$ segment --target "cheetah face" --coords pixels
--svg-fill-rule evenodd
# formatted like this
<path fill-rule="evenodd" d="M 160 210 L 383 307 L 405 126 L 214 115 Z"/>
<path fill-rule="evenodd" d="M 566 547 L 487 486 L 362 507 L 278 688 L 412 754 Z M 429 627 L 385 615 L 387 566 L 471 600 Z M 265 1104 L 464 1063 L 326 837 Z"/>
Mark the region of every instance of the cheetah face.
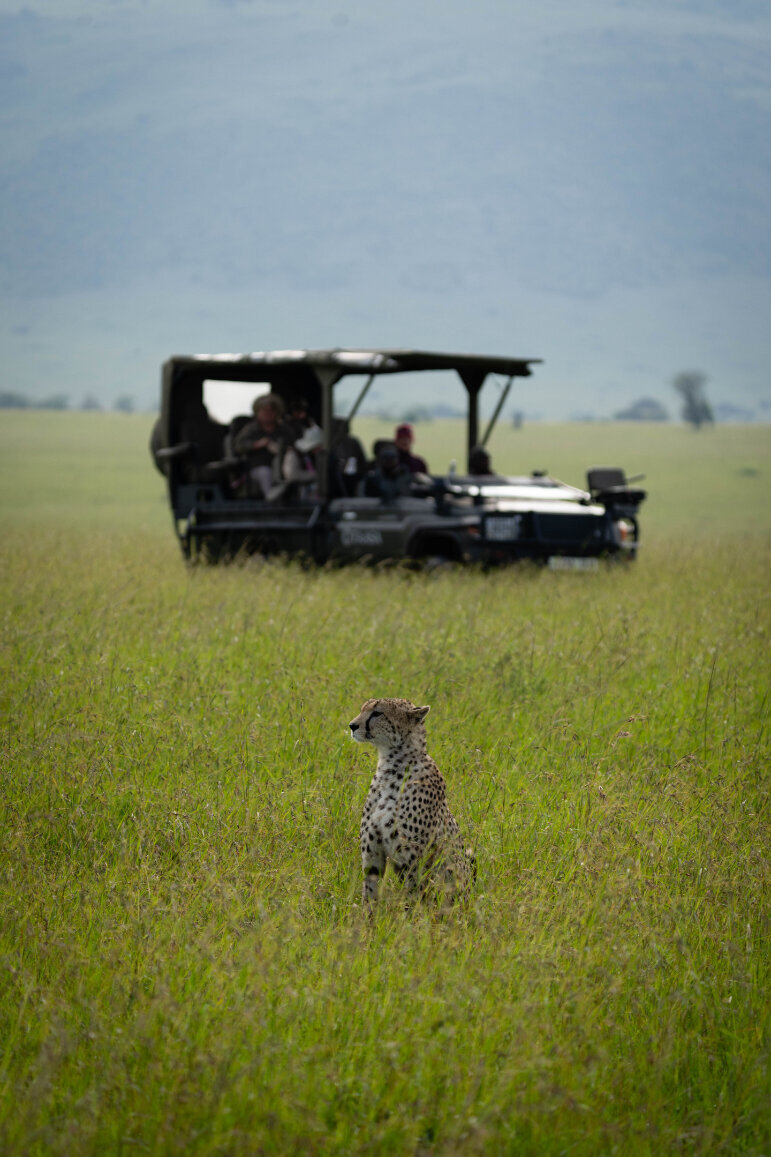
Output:
<path fill-rule="evenodd" d="M 368 700 L 363 705 L 359 714 L 349 725 L 351 736 L 356 742 L 374 742 L 371 729 L 373 725 L 377 727 L 377 720 L 382 718 L 382 711 L 378 710 L 378 700 Z"/>
<path fill-rule="evenodd" d="M 379 749 L 389 749 L 414 734 L 417 729 L 422 730 L 425 717 L 429 711 L 429 707 L 417 707 L 407 699 L 371 699 L 364 703 L 359 714 L 349 725 L 352 738 L 359 742 L 374 744 Z"/>

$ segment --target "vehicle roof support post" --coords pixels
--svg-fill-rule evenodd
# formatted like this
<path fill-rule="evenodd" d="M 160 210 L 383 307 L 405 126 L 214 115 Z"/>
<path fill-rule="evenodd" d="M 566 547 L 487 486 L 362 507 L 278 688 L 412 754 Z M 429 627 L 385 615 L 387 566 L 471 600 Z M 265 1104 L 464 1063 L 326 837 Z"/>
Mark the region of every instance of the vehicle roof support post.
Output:
<path fill-rule="evenodd" d="M 498 402 L 495 408 L 481 442 L 482 447 L 486 446 L 493 429 L 495 425 L 512 386 L 514 375 L 510 375 L 501 393 Z"/>
<path fill-rule="evenodd" d="M 457 371 L 466 388 L 468 395 L 468 413 L 467 432 L 468 436 L 467 451 L 467 467 L 468 469 L 471 450 L 478 444 L 478 397 L 487 375 L 487 370 L 469 368 Z"/>
<path fill-rule="evenodd" d="M 322 397 L 322 418 L 323 448 L 320 453 L 320 461 L 318 467 L 318 488 L 321 501 L 327 501 L 329 489 L 329 475 L 328 466 L 332 440 L 333 396 L 333 387 L 340 377 L 339 369 L 316 365 L 312 368 L 321 385 Z"/>
<path fill-rule="evenodd" d="M 355 401 L 352 408 L 347 416 L 346 422 L 351 423 L 370 388 L 375 378 L 375 374 L 371 373 L 368 378 Z"/>

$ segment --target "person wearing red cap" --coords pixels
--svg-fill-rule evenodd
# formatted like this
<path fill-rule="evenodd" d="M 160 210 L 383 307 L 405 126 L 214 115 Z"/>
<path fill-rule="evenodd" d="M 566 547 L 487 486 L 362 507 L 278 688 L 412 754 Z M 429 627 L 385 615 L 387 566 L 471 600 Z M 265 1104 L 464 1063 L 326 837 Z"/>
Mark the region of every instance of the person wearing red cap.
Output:
<path fill-rule="evenodd" d="M 421 473 L 426 474 L 430 473 L 426 462 L 422 457 L 412 454 L 412 447 L 414 440 L 414 434 L 413 427 L 407 423 L 401 423 L 395 430 L 394 440 L 398 451 L 400 464 L 413 474 Z"/>

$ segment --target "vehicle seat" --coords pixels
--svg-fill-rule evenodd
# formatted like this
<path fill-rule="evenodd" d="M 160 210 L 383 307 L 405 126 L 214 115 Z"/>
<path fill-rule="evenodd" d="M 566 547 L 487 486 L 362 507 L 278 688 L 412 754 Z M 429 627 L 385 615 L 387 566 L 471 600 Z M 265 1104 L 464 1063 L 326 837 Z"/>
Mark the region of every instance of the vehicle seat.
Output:
<path fill-rule="evenodd" d="M 247 415 L 238 415 L 231 420 L 224 437 L 224 452 L 226 458 L 237 458 L 234 447 L 235 438 L 242 428 L 252 419 Z"/>
<path fill-rule="evenodd" d="M 372 449 L 373 455 L 373 463 L 377 462 L 384 448 L 392 448 L 397 451 L 396 443 L 391 439 L 376 439 L 373 443 Z"/>
<path fill-rule="evenodd" d="M 627 508 L 632 513 L 647 496 L 647 491 L 632 488 L 630 484 L 644 477 L 644 475 L 638 475 L 628 478 L 622 468 L 596 467 L 587 471 L 587 485 L 593 499 L 618 511 Z"/>
<path fill-rule="evenodd" d="M 587 470 L 587 485 L 590 492 L 606 491 L 618 487 L 625 487 L 627 483 L 625 472 L 621 468 L 595 467 Z"/>

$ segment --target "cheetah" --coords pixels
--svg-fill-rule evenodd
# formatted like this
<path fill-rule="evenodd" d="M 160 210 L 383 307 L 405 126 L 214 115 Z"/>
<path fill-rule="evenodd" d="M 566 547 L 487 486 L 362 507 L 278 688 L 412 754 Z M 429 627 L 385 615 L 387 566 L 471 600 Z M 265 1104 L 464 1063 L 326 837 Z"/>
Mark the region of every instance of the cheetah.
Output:
<path fill-rule="evenodd" d="M 367 699 L 358 715 L 349 725 L 353 740 L 374 745 L 378 752 L 378 760 L 362 815 L 360 841 L 364 877 L 362 899 L 364 907 L 370 909 L 378 897 L 379 885 L 388 859 L 408 891 L 426 894 L 429 890 L 445 903 L 466 894 L 476 877 L 476 864 L 472 853 L 463 847 L 458 826 L 447 805 L 445 781 L 426 749 L 425 719 L 430 706 L 417 706 L 405 698 Z"/>

